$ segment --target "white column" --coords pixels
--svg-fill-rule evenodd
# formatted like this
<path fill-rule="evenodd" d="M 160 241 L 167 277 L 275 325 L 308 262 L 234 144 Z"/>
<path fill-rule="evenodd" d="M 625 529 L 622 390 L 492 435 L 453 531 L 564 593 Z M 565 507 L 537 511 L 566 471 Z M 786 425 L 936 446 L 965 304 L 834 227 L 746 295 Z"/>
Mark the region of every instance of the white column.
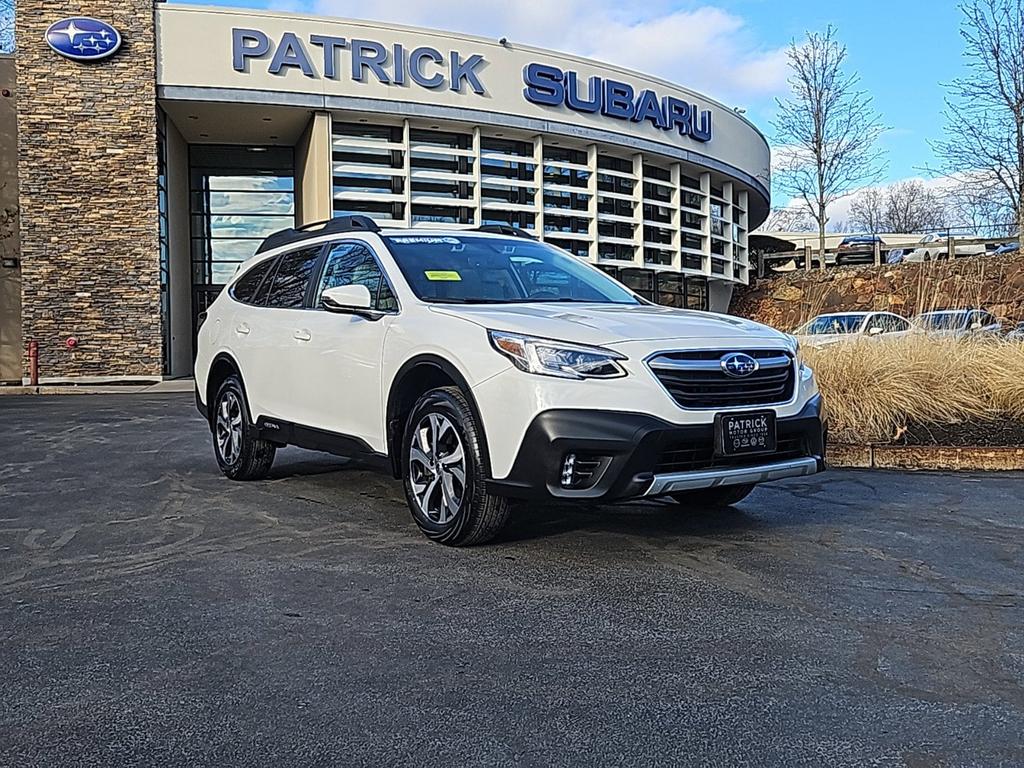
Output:
<path fill-rule="evenodd" d="M 587 162 L 590 173 L 587 189 L 589 195 L 588 204 L 588 232 L 591 238 L 588 254 L 591 261 L 596 263 L 599 258 L 600 251 L 598 245 L 599 236 L 598 225 L 598 148 L 596 144 L 589 144 L 587 148 Z"/>
<path fill-rule="evenodd" d="M 633 262 L 637 267 L 645 267 L 644 251 L 643 198 L 643 155 L 638 153 L 633 156 L 633 173 L 636 178 L 634 183 L 633 190 L 634 252 Z"/>
<path fill-rule="evenodd" d="M 533 175 L 536 188 L 535 195 L 535 233 L 538 238 L 545 239 L 544 230 L 544 157 L 543 139 L 542 135 L 536 135 L 533 142 L 535 170 Z"/>
<path fill-rule="evenodd" d="M 408 228 L 412 226 L 412 186 L 411 163 L 411 129 L 409 119 L 403 120 L 403 163 L 404 193 L 404 226 Z"/>

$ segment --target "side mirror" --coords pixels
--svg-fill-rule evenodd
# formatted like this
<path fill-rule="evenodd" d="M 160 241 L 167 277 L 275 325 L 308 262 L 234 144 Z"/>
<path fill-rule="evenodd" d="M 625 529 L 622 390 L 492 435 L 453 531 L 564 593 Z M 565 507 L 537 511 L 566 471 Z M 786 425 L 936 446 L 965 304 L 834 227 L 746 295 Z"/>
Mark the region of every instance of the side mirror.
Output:
<path fill-rule="evenodd" d="M 372 320 L 378 320 L 383 314 L 371 309 L 372 297 L 368 289 L 365 285 L 354 284 L 334 287 L 324 290 L 321 296 L 321 304 L 324 309 L 331 312 L 342 314 L 353 314 Z"/>
<path fill-rule="evenodd" d="M 884 333 L 884 329 L 880 327 L 874 326 L 869 329 L 868 334 L 871 336 L 876 336 Z"/>
<path fill-rule="evenodd" d="M 972 330 L 979 330 L 983 328 L 983 324 L 979 321 L 975 321 L 971 323 L 970 328 Z"/>

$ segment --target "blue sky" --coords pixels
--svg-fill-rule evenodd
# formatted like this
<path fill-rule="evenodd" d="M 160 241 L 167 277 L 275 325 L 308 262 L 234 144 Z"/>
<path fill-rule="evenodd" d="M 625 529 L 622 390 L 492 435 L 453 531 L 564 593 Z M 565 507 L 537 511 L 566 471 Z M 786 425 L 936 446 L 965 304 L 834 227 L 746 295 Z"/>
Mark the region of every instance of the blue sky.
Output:
<path fill-rule="evenodd" d="M 395 0 L 373 5 L 361 0 L 226 0 L 219 4 L 293 11 L 421 25 L 495 37 L 581 54 L 636 68 L 694 88 L 728 104 L 746 106 L 749 118 L 770 137 L 775 97 L 785 95 L 785 46 L 809 30 L 820 30 L 832 23 L 849 50 L 849 69 L 861 74 L 864 88 L 873 94 L 884 123 L 891 127 L 882 140 L 888 155 L 888 181 L 923 175 L 920 169 L 934 162 L 927 141 L 942 135 L 943 83 L 962 72 L 960 14 L 952 0 L 863 0 L 858 3 L 830 3 L 819 0 L 709 0 L 705 3 L 670 0 Z"/>

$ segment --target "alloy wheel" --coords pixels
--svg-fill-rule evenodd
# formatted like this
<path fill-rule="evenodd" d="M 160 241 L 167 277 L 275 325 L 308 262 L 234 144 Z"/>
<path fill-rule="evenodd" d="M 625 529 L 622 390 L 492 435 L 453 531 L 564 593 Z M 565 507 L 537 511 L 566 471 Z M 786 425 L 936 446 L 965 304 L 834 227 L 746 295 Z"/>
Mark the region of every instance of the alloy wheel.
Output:
<path fill-rule="evenodd" d="M 215 432 L 218 449 L 225 464 L 230 465 L 234 464 L 240 455 L 243 432 L 242 413 L 241 402 L 235 393 L 229 390 L 223 393 L 218 406 Z"/>
<path fill-rule="evenodd" d="M 412 435 L 409 458 L 410 479 L 414 497 L 421 513 L 433 523 L 444 525 L 452 521 L 460 512 L 466 491 L 466 458 L 461 439 L 451 420 L 444 415 L 436 412 L 423 415 Z"/>

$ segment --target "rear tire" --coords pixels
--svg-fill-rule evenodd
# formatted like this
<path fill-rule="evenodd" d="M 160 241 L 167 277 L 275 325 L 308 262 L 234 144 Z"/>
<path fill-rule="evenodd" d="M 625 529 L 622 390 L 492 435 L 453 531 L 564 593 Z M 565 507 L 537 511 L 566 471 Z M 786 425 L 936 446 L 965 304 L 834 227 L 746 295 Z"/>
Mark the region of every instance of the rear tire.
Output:
<path fill-rule="evenodd" d="M 753 484 L 718 487 L 671 494 L 672 498 L 680 504 L 691 507 L 708 507 L 721 508 L 734 505 L 746 498 L 756 488 Z"/>
<path fill-rule="evenodd" d="M 237 375 L 230 375 L 222 383 L 211 405 L 211 425 L 215 455 L 222 473 L 230 479 L 243 481 L 264 479 L 269 472 L 276 454 L 276 447 L 268 441 L 255 438 L 252 434 L 251 421 L 241 381 Z"/>
<path fill-rule="evenodd" d="M 506 498 L 490 494 L 486 489 L 487 480 L 483 450 L 483 433 L 466 398 L 457 387 L 443 387 L 428 392 L 419 399 L 409 415 L 402 438 L 402 464 L 406 499 L 414 521 L 429 539 L 451 546 L 467 546 L 484 543 L 494 538 L 508 522 L 512 503 Z"/>

